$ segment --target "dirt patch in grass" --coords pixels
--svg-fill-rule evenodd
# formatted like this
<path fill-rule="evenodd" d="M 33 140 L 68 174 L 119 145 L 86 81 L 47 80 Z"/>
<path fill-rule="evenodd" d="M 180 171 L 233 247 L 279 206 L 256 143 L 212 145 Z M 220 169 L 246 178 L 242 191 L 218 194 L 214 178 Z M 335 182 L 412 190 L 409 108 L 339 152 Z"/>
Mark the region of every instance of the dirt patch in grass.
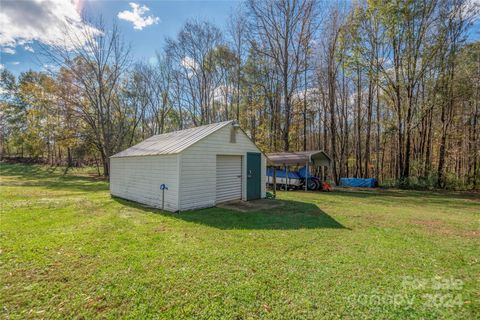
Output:
<path fill-rule="evenodd" d="M 412 221 L 413 224 L 421 226 L 424 230 L 430 233 L 435 234 L 449 236 L 458 236 L 468 238 L 480 238 L 480 231 L 476 230 L 463 230 L 457 229 L 447 225 L 443 222 L 439 220 L 419 220 L 417 219 Z"/>
<path fill-rule="evenodd" d="M 154 232 L 157 233 L 166 232 L 164 231 L 170 230 L 164 226 L 160 225 L 162 226 L 159 226 L 153 229 Z"/>
<path fill-rule="evenodd" d="M 239 200 L 227 202 L 217 205 L 217 207 L 225 209 L 229 209 L 238 211 L 243 212 L 258 211 L 270 209 L 278 207 L 283 205 L 282 202 L 270 199 L 259 199 L 257 200 L 247 201 L 243 201 Z"/>

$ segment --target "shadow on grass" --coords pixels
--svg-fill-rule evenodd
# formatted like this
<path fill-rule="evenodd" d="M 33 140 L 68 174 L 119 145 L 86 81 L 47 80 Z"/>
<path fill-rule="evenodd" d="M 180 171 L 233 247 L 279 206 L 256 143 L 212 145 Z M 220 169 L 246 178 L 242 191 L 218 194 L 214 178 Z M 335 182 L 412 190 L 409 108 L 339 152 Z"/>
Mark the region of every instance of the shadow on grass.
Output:
<path fill-rule="evenodd" d="M 335 188 L 335 194 L 343 196 L 348 196 L 364 198 L 375 197 L 390 197 L 405 198 L 415 196 L 435 198 L 443 199 L 444 197 L 459 199 L 476 199 L 480 200 L 480 193 L 473 191 L 460 191 L 438 190 L 413 190 L 391 189 L 383 189 L 379 188 L 371 189 L 359 189 L 341 188 Z"/>
<path fill-rule="evenodd" d="M 112 197 L 113 200 L 123 205 L 138 209 L 146 212 L 160 214 L 164 216 L 185 221 L 225 230 L 243 229 L 258 230 L 286 230 L 309 229 L 318 229 L 322 228 L 333 229 L 348 229 L 314 204 L 296 201 L 286 200 L 269 200 L 278 202 L 278 206 L 267 210 L 263 210 L 244 212 L 216 207 L 204 209 L 180 212 L 181 213 L 170 213 L 156 209 L 143 206 L 138 203 L 116 197 Z"/>
<path fill-rule="evenodd" d="M 429 191 L 390 189 L 355 190 L 349 189 L 337 188 L 334 192 L 323 194 L 326 196 L 334 197 L 359 198 L 374 202 L 386 203 L 386 202 L 398 205 L 404 203 L 408 205 L 423 205 L 430 204 L 440 206 L 457 207 L 461 208 L 465 207 L 478 206 L 480 203 L 480 193 L 476 192 L 442 191 L 443 190 Z"/>
<path fill-rule="evenodd" d="M 50 167 L 38 165 L 20 164 L 2 164 L 0 166 L 0 175 L 6 177 L 15 177 L 13 181 L 5 182 L 2 181 L 2 185 L 9 186 L 28 186 L 32 187 L 36 186 L 56 190 L 64 190 L 88 192 L 104 191 L 108 189 L 108 183 L 100 177 L 87 175 L 83 173 L 79 176 L 75 171 L 78 169 L 70 169 L 72 170 L 65 175 L 65 167 Z"/>

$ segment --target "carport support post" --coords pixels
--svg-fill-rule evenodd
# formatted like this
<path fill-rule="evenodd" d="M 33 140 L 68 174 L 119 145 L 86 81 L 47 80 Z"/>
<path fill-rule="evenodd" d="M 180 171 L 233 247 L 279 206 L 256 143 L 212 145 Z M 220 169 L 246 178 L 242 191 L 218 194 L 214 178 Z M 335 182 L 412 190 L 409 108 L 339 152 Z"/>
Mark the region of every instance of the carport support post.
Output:
<path fill-rule="evenodd" d="M 276 168 L 277 167 L 273 166 L 273 190 L 275 197 L 276 195 L 276 188 L 277 190 L 276 186 L 277 188 L 276 184 L 277 180 L 276 182 Z"/>
<path fill-rule="evenodd" d="M 309 166 L 308 162 L 306 162 L 306 166 L 305 181 L 305 191 L 309 190 L 308 189 L 308 176 Z"/>

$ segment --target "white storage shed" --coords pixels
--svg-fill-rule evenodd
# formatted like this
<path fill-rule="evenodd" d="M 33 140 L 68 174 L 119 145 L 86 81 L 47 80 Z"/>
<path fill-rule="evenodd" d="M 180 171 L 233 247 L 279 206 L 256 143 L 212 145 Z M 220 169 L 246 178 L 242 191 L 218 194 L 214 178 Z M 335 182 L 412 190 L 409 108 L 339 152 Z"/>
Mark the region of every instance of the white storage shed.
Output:
<path fill-rule="evenodd" d="M 265 197 L 266 157 L 238 125 L 232 120 L 154 136 L 113 156 L 110 159 L 110 190 L 112 195 L 170 211 L 181 211 L 214 206 L 219 203 L 234 200 L 251 200 Z"/>

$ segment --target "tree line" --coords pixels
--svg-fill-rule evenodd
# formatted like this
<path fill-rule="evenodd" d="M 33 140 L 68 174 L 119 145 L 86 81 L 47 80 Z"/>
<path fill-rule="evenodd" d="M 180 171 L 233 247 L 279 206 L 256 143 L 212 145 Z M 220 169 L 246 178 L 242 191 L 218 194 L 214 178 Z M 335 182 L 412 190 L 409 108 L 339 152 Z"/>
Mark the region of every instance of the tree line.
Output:
<path fill-rule="evenodd" d="M 393 1 L 371 0 L 356 3 L 307 0 L 246 0 L 221 28 L 207 21 L 188 20 L 175 37 L 166 39 L 154 58 L 147 61 L 135 61 L 118 28 L 98 20 L 80 36 L 69 34 L 69 46 L 50 46 L 41 53 L 54 67 L 49 71 L 28 71 L 16 77 L 5 68 L 1 73 L 1 156 L 40 158 L 51 164 L 97 163 L 108 177 L 110 156 L 153 135 L 230 119 L 236 119 L 264 152 L 324 149 L 334 159 L 331 179 L 337 183 L 340 177 L 375 177 L 383 184 L 409 187 L 478 188 L 480 177 L 479 133 L 480 69 L 480 41 L 467 41 L 478 7 L 466 0 Z"/>

